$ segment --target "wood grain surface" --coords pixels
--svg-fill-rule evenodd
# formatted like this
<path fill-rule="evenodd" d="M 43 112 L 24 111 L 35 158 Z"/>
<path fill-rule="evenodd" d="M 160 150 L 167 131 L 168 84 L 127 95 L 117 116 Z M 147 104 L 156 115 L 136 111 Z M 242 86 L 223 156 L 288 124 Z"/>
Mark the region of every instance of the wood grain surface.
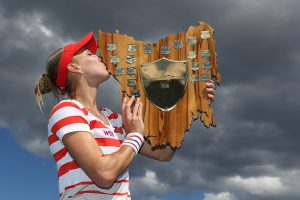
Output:
<path fill-rule="evenodd" d="M 169 145 L 175 148 L 179 148 L 184 138 L 185 132 L 189 130 L 193 120 L 200 119 L 206 127 L 212 126 L 216 126 L 213 110 L 210 106 L 210 102 L 205 91 L 205 82 L 192 83 L 189 77 L 193 74 L 197 74 L 199 78 L 203 74 L 208 74 L 211 79 L 215 79 L 217 84 L 221 84 L 221 76 L 218 70 L 217 63 L 217 55 L 215 51 L 215 42 L 213 38 L 213 30 L 211 26 L 203 22 L 199 22 L 197 26 L 190 26 L 186 32 L 181 32 L 164 37 L 155 43 L 149 43 L 137 40 L 132 37 L 117 32 L 113 34 L 100 31 L 98 31 L 98 48 L 104 60 L 108 67 L 108 70 L 120 84 L 120 97 L 123 98 L 123 92 L 130 96 L 133 89 L 138 89 L 140 93 L 140 97 L 144 106 L 143 115 L 145 126 L 145 136 L 147 140 L 153 148 L 163 145 Z M 188 60 L 188 70 L 189 78 L 184 96 L 178 102 L 176 106 L 172 110 L 165 112 L 162 111 L 155 106 L 146 98 L 140 75 L 140 68 L 141 64 L 152 62 L 164 57 L 173 60 Z M 160 54 L 160 46 L 165 45 L 170 46 L 170 53 L 166 55 Z M 127 66 L 136 66 L 136 75 L 131 76 L 126 73 Z M 190 35 L 196 37 L 197 45 L 189 45 L 185 42 Z M 126 55 L 135 55 L 136 59 L 135 63 L 129 65 L 126 61 Z M 181 40 L 184 46 L 180 49 L 172 48 L 174 40 Z M 115 67 L 122 67 L 125 75 L 119 76 L 115 76 Z M 143 49 L 145 44 L 151 45 L 152 49 L 152 54 L 145 54 Z M 137 85 L 134 87 L 130 87 L 126 84 L 128 79 L 136 79 Z M 207 59 L 201 57 L 202 50 L 210 50 L 210 57 Z M 110 63 L 111 56 L 118 56 L 120 60 L 119 64 L 114 64 Z M 128 52 L 128 44 L 136 44 L 137 52 Z M 207 39 L 201 39 L 201 31 L 209 31 L 210 37 Z M 195 59 L 188 59 L 187 55 L 189 51 L 195 51 L 197 56 Z M 191 70 L 192 62 L 199 62 L 200 68 L 195 71 Z M 107 44 L 114 43 L 117 49 L 113 51 L 107 51 Z M 208 70 L 203 69 L 203 63 L 208 61 L 212 64 L 212 68 Z M 197 132 L 192 134 L 201 134 Z"/>

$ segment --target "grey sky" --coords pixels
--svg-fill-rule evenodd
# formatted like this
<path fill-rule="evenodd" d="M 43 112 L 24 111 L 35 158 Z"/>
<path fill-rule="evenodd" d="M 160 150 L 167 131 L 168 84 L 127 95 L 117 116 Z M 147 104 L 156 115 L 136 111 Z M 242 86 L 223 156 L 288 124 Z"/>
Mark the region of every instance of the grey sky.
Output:
<path fill-rule="evenodd" d="M 212 192 L 211 199 L 218 199 L 217 195 L 232 199 L 253 200 L 274 200 L 278 199 L 293 200 L 299 199 L 300 167 L 299 154 L 300 152 L 298 122 L 300 118 L 300 77 L 300 47 L 299 43 L 300 27 L 299 1 L 295 0 L 241 0 L 181 1 L 177 0 L 169 1 L 140 1 L 136 0 L 88 1 L 38 1 L 34 0 L 22 1 L 12 1 L 2 0 L 0 4 L 0 41 L 1 45 L 0 64 L 1 68 L 0 79 L 1 104 L 0 111 L 0 126 L 10 128 L 17 141 L 29 151 L 40 156 L 50 156 L 47 144 L 47 120 L 49 111 L 54 104 L 50 95 L 46 99 L 44 113 L 40 113 L 34 101 L 33 88 L 40 74 L 44 72 L 44 63 L 50 53 L 70 41 L 79 39 L 88 32 L 100 30 L 111 32 L 117 29 L 140 40 L 154 41 L 165 35 L 186 30 L 189 25 L 196 25 L 198 21 L 204 21 L 214 27 L 219 70 L 222 76 L 222 85 L 217 88 L 216 100 L 213 105 L 217 127 L 206 129 L 199 120 L 193 123 L 191 131 L 186 134 L 182 148 L 178 150 L 173 160 L 169 163 L 162 163 L 145 158 L 137 158 L 131 168 L 133 191 L 139 195 L 148 195 L 149 200 L 157 194 L 175 190 L 185 192 L 192 188 Z M 120 111 L 117 81 L 111 79 L 100 88 L 99 104 Z M 152 181 L 153 185 L 145 183 L 145 177 Z"/>

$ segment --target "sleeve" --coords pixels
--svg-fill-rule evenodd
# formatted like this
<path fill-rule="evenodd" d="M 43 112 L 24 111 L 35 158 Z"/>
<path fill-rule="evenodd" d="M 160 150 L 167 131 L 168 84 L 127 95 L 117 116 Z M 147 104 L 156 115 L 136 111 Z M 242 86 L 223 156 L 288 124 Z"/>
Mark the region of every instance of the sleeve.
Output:
<path fill-rule="evenodd" d="M 82 110 L 75 104 L 71 102 L 65 102 L 58 104 L 52 111 L 49 118 L 48 130 L 54 135 L 55 135 L 61 140 L 62 140 L 63 136 L 67 134 L 72 132 L 79 131 L 91 132 L 88 120 L 86 116 Z"/>

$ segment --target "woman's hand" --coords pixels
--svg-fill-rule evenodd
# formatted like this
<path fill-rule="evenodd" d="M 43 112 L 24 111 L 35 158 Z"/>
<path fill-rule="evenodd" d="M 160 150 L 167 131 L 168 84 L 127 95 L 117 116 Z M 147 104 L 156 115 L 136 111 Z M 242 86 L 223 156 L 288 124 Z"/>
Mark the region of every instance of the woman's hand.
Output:
<path fill-rule="evenodd" d="M 122 105 L 122 115 L 124 127 L 127 133 L 136 132 L 140 133 L 140 134 L 144 135 L 144 124 L 142 116 L 142 102 L 140 102 L 140 98 L 136 98 L 133 96 L 130 98 L 128 98 L 127 96 L 123 98 Z M 134 102 L 134 106 L 133 104 Z"/>
<path fill-rule="evenodd" d="M 210 81 L 206 83 L 206 88 L 207 94 L 210 99 L 211 103 L 214 101 L 215 91 L 215 86 L 213 80 L 210 80 Z"/>

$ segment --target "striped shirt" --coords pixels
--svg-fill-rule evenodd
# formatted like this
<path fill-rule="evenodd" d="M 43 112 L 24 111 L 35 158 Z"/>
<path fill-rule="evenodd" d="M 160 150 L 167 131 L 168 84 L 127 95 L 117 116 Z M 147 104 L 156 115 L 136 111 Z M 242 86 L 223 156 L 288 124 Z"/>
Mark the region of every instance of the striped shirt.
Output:
<path fill-rule="evenodd" d="M 85 173 L 74 160 L 67 151 L 62 141 L 63 136 L 74 131 L 84 131 L 92 134 L 103 154 L 110 154 L 117 151 L 125 138 L 125 135 L 122 126 L 122 121 L 121 116 L 117 113 L 105 108 L 105 109 L 100 110 L 108 119 L 110 125 L 106 125 L 100 120 L 87 111 L 82 104 L 75 100 L 63 100 L 56 105 L 50 113 L 48 127 L 48 140 L 50 151 L 54 158 L 55 159 L 58 171 L 58 178 L 60 198 L 61 200 L 68 199 L 89 199 L 94 200 L 98 199 L 105 200 L 130 200 L 131 198 L 129 190 L 129 175 L 127 170 L 118 177 L 111 188 L 107 189 L 99 188 Z"/>

